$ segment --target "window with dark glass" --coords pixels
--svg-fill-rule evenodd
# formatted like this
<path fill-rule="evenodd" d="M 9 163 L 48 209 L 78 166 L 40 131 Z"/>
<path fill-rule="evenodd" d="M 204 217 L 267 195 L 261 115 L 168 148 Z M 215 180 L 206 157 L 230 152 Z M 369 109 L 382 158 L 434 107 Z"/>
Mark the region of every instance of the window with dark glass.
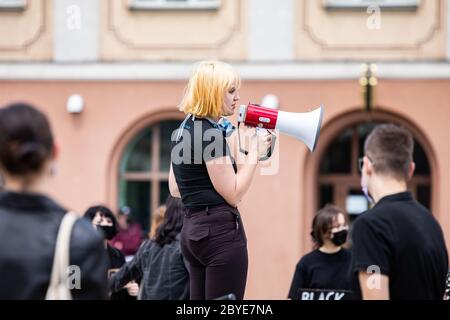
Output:
<path fill-rule="evenodd" d="M 120 177 L 119 190 L 119 207 L 128 206 L 131 210 L 131 217 L 141 224 L 146 231 L 150 230 L 151 215 L 157 207 L 164 203 L 169 194 L 168 181 L 170 163 L 171 133 L 180 126 L 180 121 L 176 120 L 167 120 L 146 128 L 136 135 L 128 145 L 121 159 L 119 173 Z"/>

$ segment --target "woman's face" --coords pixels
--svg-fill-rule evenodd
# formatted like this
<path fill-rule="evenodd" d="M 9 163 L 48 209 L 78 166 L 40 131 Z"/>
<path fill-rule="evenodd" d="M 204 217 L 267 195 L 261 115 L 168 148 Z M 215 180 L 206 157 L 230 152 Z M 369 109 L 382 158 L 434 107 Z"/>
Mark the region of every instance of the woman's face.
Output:
<path fill-rule="evenodd" d="M 340 212 L 337 216 L 337 220 L 336 218 L 333 222 L 333 224 L 331 229 L 331 233 L 335 233 L 340 231 L 343 230 L 347 230 L 349 229 L 348 224 L 346 224 L 345 218 L 343 214 L 341 213 Z"/>
<path fill-rule="evenodd" d="M 92 224 L 95 226 L 113 226 L 113 221 L 108 217 L 103 215 L 99 212 L 97 212 L 92 221 Z"/>
<path fill-rule="evenodd" d="M 239 93 L 239 89 L 235 86 L 232 86 L 230 89 L 225 92 L 223 111 L 223 115 L 225 116 L 229 116 L 233 115 L 237 106 L 237 103 L 240 99 Z"/>

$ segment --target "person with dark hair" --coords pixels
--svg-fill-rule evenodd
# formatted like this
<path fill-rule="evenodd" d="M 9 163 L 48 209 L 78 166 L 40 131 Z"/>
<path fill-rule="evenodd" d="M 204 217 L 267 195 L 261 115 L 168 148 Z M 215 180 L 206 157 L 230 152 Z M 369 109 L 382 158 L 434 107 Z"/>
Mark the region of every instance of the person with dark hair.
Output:
<path fill-rule="evenodd" d="M 364 149 L 366 155 L 359 161 L 361 173 L 361 186 L 368 199 L 376 205 L 356 220 L 352 231 L 353 257 L 351 269 L 354 293 L 363 299 L 422 300 L 443 300 L 448 263 L 447 249 L 441 228 L 429 210 L 414 200 L 412 194 L 407 191 L 407 182 L 412 177 L 415 167 L 413 160 L 414 141 L 410 132 L 402 127 L 391 124 L 377 126 L 366 139 Z"/>
<path fill-rule="evenodd" d="M 351 256 L 351 252 L 342 246 L 346 243 L 349 226 L 349 222 L 348 215 L 342 210 L 332 205 L 328 205 L 318 211 L 313 220 L 311 236 L 314 242 L 314 250 L 303 257 L 301 259 L 297 265 L 288 296 L 289 299 L 296 300 L 300 299 L 300 289 L 310 290 L 321 289 L 339 291 L 349 291 L 351 288 L 348 276 L 348 271 L 350 266 Z"/>
<path fill-rule="evenodd" d="M 183 225 L 183 221 L 185 210 L 180 199 L 169 196 L 166 202 L 166 211 L 162 222 L 156 229 L 156 233 L 154 238 L 150 239 L 143 244 L 138 251 L 133 260 L 124 265 L 111 279 L 110 284 L 112 291 L 120 290 L 125 284 L 132 280 L 142 279 L 140 286 L 141 290 L 139 296 L 139 300 L 184 300 L 189 299 L 189 275 L 186 263 L 181 252 L 180 243 L 180 233 Z"/>
<path fill-rule="evenodd" d="M 42 299 L 53 296 L 48 294 L 53 262 L 58 234 L 58 244 L 60 244 L 59 231 L 60 225 L 65 222 L 70 226 L 69 265 L 79 267 L 79 285 L 75 285 L 73 289 L 69 288 L 71 299 L 103 299 L 107 297 L 107 261 L 101 238 L 84 219 L 79 219 L 44 194 L 44 184 L 49 177 L 55 174 L 54 169 L 58 152 L 54 141 L 49 122 L 44 114 L 28 104 L 18 103 L 0 108 L 0 173 L 4 182 L 4 188 L 0 193 L 0 234 L 4 240 L 0 244 L 0 299 Z"/>
<path fill-rule="evenodd" d="M 117 233 L 117 221 L 114 215 L 110 209 L 104 206 L 91 206 L 85 213 L 85 218 L 89 220 L 95 228 L 101 232 L 105 239 L 104 244 L 109 260 L 108 272 L 107 273 L 109 278 L 125 264 L 125 258 L 121 251 L 109 245 L 108 241 L 112 239 Z M 125 289 L 110 294 L 111 300 L 117 300 L 134 299 L 137 295 L 139 288 L 136 282 L 130 282 L 125 287 Z"/>
<path fill-rule="evenodd" d="M 126 206 L 119 209 L 118 220 L 118 232 L 116 236 L 110 241 L 111 245 L 120 250 L 128 259 L 135 255 L 142 243 L 143 239 L 143 235 L 142 226 L 138 223 L 133 221 L 131 214 L 131 209 Z"/>

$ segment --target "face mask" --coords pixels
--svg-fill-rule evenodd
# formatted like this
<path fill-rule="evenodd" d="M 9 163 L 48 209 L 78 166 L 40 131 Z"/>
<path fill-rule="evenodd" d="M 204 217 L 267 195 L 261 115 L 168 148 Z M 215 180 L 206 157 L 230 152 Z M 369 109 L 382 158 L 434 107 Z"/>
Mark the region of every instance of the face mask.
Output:
<path fill-rule="evenodd" d="M 372 197 L 371 197 L 367 186 L 362 186 L 362 191 L 364 194 L 369 203 L 372 205 L 375 203 Z"/>
<path fill-rule="evenodd" d="M 114 226 L 106 226 L 96 225 L 97 229 L 102 231 L 104 234 L 106 239 L 109 240 L 113 239 L 114 238 L 116 234 L 116 230 Z"/>
<path fill-rule="evenodd" d="M 346 230 L 342 230 L 335 233 L 333 233 L 333 238 L 330 240 L 332 241 L 334 245 L 339 246 L 343 245 L 346 241 L 348 233 L 348 231 Z"/>

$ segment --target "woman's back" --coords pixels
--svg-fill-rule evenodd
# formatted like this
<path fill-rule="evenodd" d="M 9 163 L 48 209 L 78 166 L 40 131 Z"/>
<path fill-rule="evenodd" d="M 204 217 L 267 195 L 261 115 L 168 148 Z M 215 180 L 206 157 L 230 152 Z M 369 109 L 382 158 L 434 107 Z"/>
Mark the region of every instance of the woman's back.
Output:
<path fill-rule="evenodd" d="M 150 240 L 146 242 L 143 248 L 143 272 L 142 291 L 141 298 L 149 300 L 184 300 L 189 299 L 189 273 L 181 252 L 179 236 L 174 241 L 161 247 L 161 246 L 154 241 Z"/>
<path fill-rule="evenodd" d="M 49 198 L 38 194 L 17 193 L 2 191 L 0 195 L 0 233 L 1 237 L 0 250 L 0 299 L 44 299 L 48 287 L 59 226 L 66 211 Z M 75 266 L 69 274 L 69 278 L 75 287 L 71 292 L 74 299 L 104 299 L 106 295 L 106 267 L 107 260 L 100 235 L 95 231 L 89 223 L 81 219 L 76 222 L 72 231 L 71 240 L 69 265 Z M 78 268 L 79 267 L 79 279 L 80 289 L 76 289 Z"/>

